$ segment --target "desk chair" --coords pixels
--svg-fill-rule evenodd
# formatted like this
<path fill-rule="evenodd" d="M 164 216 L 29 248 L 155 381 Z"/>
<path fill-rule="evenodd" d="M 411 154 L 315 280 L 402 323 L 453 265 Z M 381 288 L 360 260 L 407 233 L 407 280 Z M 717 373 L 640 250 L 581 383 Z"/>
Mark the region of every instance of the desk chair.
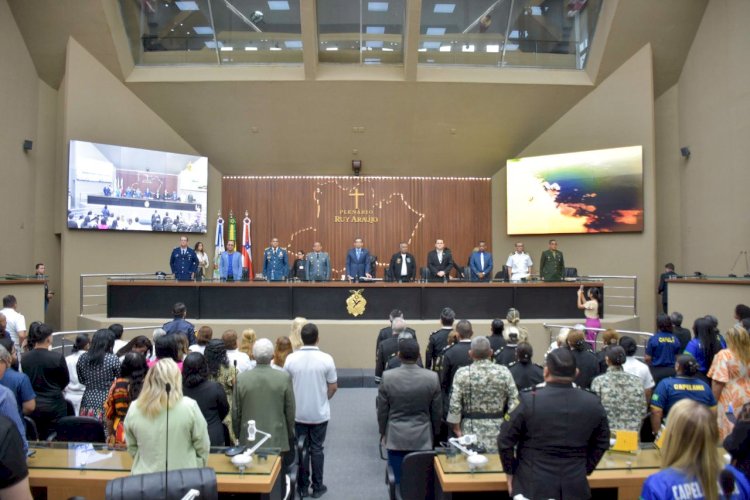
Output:
<path fill-rule="evenodd" d="M 38 441 L 39 437 L 38 430 L 36 424 L 33 419 L 28 416 L 23 416 L 23 418 L 25 429 L 25 436 L 28 441 Z"/>
<path fill-rule="evenodd" d="M 388 467 L 387 471 L 389 490 L 389 496 L 390 500 L 395 500 L 399 499 L 408 500 L 424 500 L 433 499 L 435 490 L 434 485 L 435 478 L 434 461 L 436 454 L 434 451 L 420 451 L 410 453 L 405 456 L 402 466 L 401 482 L 398 489 L 396 488 L 395 479 L 392 468 Z"/>
<path fill-rule="evenodd" d="M 510 278 L 508 275 L 507 269 L 504 265 L 501 270 L 495 273 L 494 278 L 495 281 L 503 281 L 505 282 L 510 280 Z"/>
<path fill-rule="evenodd" d="M 565 267 L 564 270 L 564 277 L 567 278 L 571 278 L 578 277 L 578 273 L 577 268 L 571 267 Z"/>
<path fill-rule="evenodd" d="M 199 491 L 201 500 L 218 500 L 218 489 L 215 471 L 211 468 L 198 468 L 194 469 L 186 469 L 172 470 L 168 472 L 168 497 L 164 487 L 165 476 L 164 472 L 159 472 L 129 476 L 114 479 L 108 482 L 106 486 L 105 496 L 106 500 L 128 500 L 155 499 L 178 500 L 184 497 L 191 488 Z"/>
<path fill-rule="evenodd" d="M 64 417 L 59 419 L 55 427 L 55 431 L 47 439 L 51 441 L 66 442 L 102 443 L 106 442 L 103 424 L 96 419 L 91 417 Z"/>

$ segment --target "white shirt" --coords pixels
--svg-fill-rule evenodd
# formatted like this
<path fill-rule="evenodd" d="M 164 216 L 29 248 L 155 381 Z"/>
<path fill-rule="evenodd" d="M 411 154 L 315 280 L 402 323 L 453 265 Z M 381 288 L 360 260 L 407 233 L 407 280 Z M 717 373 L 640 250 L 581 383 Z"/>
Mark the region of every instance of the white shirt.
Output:
<path fill-rule="evenodd" d="M 307 424 L 317 424 L 330 421 L 330 407 L 328 397 L 328 384 L 337 383 L 337 374 L 333 358 L 328 354 L 321 352 L 317 346 L 303 346 L 299 350 L 289 354 L 285 361 L 284 370 L 291 374 L 296 404 L 296 422 Z"/>
<path fill-rule="evenodd" d="M 85 351 L 81 350 L 65 357 L 67 367 L 69 374 L 69 383 L 63 392 L 67 395 L 76 394 L 82 397 L 86 386 L 79 382 L 76 366 L 79 358 Z"/>
<path fill-rule="evenodd" d="M 443 257 L 443 252 L 439 251 L 437 251 L 437 256 L 439 263 L 443 264 L 442 263 Z"/>
<path fill-rule="evenodd" d="M 623 370 L 628 373 L 638 376 L 641 380 L 644 389 L 650 389 L 654 387 L 655 383 L 648 366 L 634 357 L 628 356 L 625 363 L 623 365 Z"/>
<path fill-rule="evenodd" d="M 23 332 L 27 330 L 25 319 L 25 317 L 12 308 L 3 308 L 0 312 L 6 317 L 7 323 L 6 330 L 17 347 L 20 347 L 18 332 Z"/>
<path fill-rule="evenodd" d="M 406 254 L 401 253 L 401 263 L 402 261 L 401 269 L 400 274 L 401 272 L 401 276 L 405 276 L 408 274 L 406 258 L 407 258 Z"/>
<path fill-rule="evenodd" d="M 237 363 L 237 367 L 239 374 L 249 370 L 254 368 L 256 364 L 254 360 L 251 360 L 247 354 L 236 349 L 234 350 L 227 350 L 227 356 L 229 360 L 230 366 L 233 366 L 236 359 Z"/>
<path fill-rule="evenodd" d="M 532 260 L 528 254 L 515 252 L 510 255 L 506 263 L 506 266 L 511 268 L 511 280 L 516 281 L 522 278 L 528 277 L 530 268 L 533 266 Z"/>
<path fill-rule="evenodd" d="M 189 351 L 193 352 L 197 352 L 203 354 L 205 353 L 205 347 L 207 346 L 203 345 L 194 344 L 190 346 L 189 347 Z M 238 364 L 239 366 L 239 361 Z"/>
<path fill-rule="evenodd" d="M 122 348 L 127 344 L 127 341 L 116 339 L 114 343 L 113 352 L 115 354 Z"/>

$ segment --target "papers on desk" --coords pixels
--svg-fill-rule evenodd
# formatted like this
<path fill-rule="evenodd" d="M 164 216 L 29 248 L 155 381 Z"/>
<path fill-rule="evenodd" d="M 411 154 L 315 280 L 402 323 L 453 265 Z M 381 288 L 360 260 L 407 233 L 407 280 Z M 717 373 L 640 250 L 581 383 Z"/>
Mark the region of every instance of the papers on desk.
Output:
<path fill-rule="evenodd" d="M 72 446 L 74 453 L 74 468 L 83 468 L 90 464 L 109 459 L 113 457 L 113 452 L 105 453 L 98 453 L 94 448 L 93 444 L 89 443 L 73 444 Z"/>

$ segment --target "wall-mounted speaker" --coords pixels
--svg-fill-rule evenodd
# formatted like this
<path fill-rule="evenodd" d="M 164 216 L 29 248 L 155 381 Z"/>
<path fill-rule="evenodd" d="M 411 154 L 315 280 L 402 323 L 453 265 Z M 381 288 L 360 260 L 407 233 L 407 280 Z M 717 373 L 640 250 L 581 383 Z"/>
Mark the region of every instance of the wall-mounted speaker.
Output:
<path fill-rule="evenodd" d="M 687 147 L 681 147 L 680 150 L 680 152 L 683 158 L 688 159 L 690 158 L 691 152 L 689 148 Z"/>
<path fill-rule="evenodd" d="M 33 147 L 33 141 L 31 140 L 24 140 L 23 143 L 23 150 L 26 152 L 31 151 Z"/>

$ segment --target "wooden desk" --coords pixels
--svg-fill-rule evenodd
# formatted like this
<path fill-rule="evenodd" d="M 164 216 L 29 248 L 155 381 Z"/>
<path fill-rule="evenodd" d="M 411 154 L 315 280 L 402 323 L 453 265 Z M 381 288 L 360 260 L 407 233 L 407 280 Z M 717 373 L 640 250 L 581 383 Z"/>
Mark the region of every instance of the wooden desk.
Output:
<path fill-rule="evenodd" d="M 90 500 L 104 499 L 107 481 L 129 475 L 132 459 L 126 451 L 103 450 L 96 452 L 105 455 L 111 454 L 110 458 L 93 462 L 85 466 L 76 466 L 75 451 L 71 449 L 34 447 L 32 443 L 31 448 L 36 450 L 36 454 L 28 460 L 30 483 L 32 487 L 46 488 L 48 500 L 65 500 L 73 496 L 83 496 Z M 218 491 L 222 493 L 239 493 L 250 494 L 245 498 L 256 498 L 272 500 L 282 499 L 283 485 L 280 477 L 281 461 L 279 457 L 274 455 L 265 460 L 257 460 L 244 474 L 240 474 L 225 455 L 212 453 L 209 457 L 208 466 L 214 469 L 217 475 Z"/>
<path fill-rule="evenodd" d="M 606 488 L 616 488 L 618 500 L 638 500 L 644 480 L 652 474 L 659 471 L 659 452 L 654 449 L 647 449 L 633 455 L 611 452 L 607 452 L 600 462 L 597 468 L 588 478 L 591 489 Z M 488 454 L 489 463 L 483 468 L 473 473 L 465 472 L 467 468 L 465 458 L 461 456 L 450 459 L 443 455 L 438 455 L 435 459 L 435 469 L 438 480 L 436 487 L 437 491 L 436 498 L 444 500 L 451 500 L 455 494 L 475 492 L 507 491 L 507 479 L 497 454 Z"/>

